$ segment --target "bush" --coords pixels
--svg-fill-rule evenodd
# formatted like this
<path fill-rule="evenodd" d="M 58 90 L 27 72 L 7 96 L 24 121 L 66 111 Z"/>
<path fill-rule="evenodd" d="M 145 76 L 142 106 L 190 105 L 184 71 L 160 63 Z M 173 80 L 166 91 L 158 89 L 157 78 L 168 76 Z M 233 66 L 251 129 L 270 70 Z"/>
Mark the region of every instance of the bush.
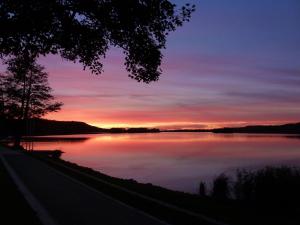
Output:
<path fill-rule="evenodd" d="M 253 205 L 256 207 L 268 207 L 264 209 L 271 209 L 278 208 L 283 209 L 300 208 L 299 204 L 300 200 L 300 168 L 283 166 L 285 167 L 267 167 L 255 171 L 245 170 L 238 170 L 234 178 L 232 179 L 225 175 L 224 173 L 215 178 L 213 182 L 213 186 L 211 192 L 211 197 L 219 201 L 223 201 L 228 199 L 231 197 L 247 205 Z M 199 189 L 199 194 L 203 196 L 205 185 L 201 181 Z"/>
<path fill-rule="evenodd" d="M 206 186 L 205 182 L 200 182 L 199 189 L 199 195 L 202 197 L 206 197 L 207 193 Z"/>
<path fill-rule="evenodd" d="M 213 186 L 211 196 L 212 194 L 212 197 L 218 200 L 223 200 L 221 201 L 228 199 L 229 197 L 230 192 L 229 177 L 224 174 L 220 174 L 213 182 Z"/>
<path fill-rule="evenodd" d="M 247 171 L 245 170 L 237 172 L 236 179 L 233 186 L 234 194 L 236 199 L 239 200 L 256 204 L 264 206 L 268 205 L 274 207 L 294 207 L 299 203 L 300 199 L 300 169 L 291 167 L 268 167 L 255 171 Z"/>

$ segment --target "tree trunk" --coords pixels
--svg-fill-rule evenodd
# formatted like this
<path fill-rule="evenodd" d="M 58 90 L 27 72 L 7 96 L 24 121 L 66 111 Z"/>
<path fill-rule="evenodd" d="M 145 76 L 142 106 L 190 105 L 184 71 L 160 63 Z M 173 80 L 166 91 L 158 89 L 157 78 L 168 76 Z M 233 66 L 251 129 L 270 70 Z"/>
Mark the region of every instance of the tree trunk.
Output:
<path fill-rule="evenodd" d="M 1 79 L 1 75 L 0 78 L 0 119 L 4 119 L 5 113 L 5 103 L 4 90 L 4 86 Z"/>
<path fill-rule="evenodd" d="M 26 90 L 26 74 L 23 74 L 23 83 L 21 101 L 21 109 L 19 117 L 20 120 L 24 119 L 24 112 L 25 106 Z"/>
<path fill-rule="evenodd" d="M 27 89 L 28 89 L 26 94 L 24 98 L 25 99 L 25 103 L 24 114 L 23 119 L 25 120 L 25 124 L 29 118 L 29 114 L 30 106 L 31 97 L 32 81 L 32 72 L 30 72 L 30 75 L 28 79 Z"/>
<path fill-rule="evenodd" d="M 22 149 L 21 143 L 23 132 L 24 134 L 24 120 L 17 120 L 15 125 L 14 128 L 14 143 L 13 147 L 16 149 Z"/>
<path fill-rule="evenodd" d="M 28 118 L 29 106 L 31 91 L 31 77 L 30 75 L 29 82 L 28 84 L 26 74 L 24 74 L 23 79 L 23 87 L 21 99 L 21 109 L 19 121 L 17 122 L 15 139 L 14 144 L 14 148 L 19 149 L 23 149 L 23 147 L 21 145 L 21 140 L 23 135 L 26 134 L 26 123 Z M 27 87 L 28 89 L 27 94 L 26 91 Z"/>

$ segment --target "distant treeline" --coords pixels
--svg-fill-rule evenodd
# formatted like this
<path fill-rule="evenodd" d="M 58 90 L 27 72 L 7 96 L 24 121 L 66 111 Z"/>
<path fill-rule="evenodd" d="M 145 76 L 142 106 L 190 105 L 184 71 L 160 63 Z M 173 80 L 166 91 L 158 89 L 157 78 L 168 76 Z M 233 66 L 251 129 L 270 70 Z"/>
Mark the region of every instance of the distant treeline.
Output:
<path fill-rule="evenodd" d="M 13 120 L 5 120 L 1 119 L 0 122 L 0 137 L 13 136 L 16 132 L 16 130 L 22 130 L 23 135 L 37 136 L 38 135 L 57 135 L 80 134 L 103 133 L 142 133 L 159 132 L 159 129 L 139 128 L 117 128 L 105 129 L 92 126 L 83 122 L 71 121 L 60 121 L 40 119 L 33 119 L 23 123 L 24 124 L 20 124 L 20 122 Z"/>
<path fill-rule="evenodd" d="M 292 134 L 300 134 L 300 123 L 296 123 L 294 124 L 274 125 L 249 126 L 234 128 L 224 128 L 210 130 L 213 132 L 216 133 L 265 133 Z"/>
<path fill-rule="evenodd" d="M 174 130 L 166 130 L 163 132 L 172 132 L 176 133 L 177 132 L 210 132 L 210 130 L 202 129 L 176 129 Z"/>
<path fill-rule="evenodd" d="M 274 125 L 259 125 L 240 127 L 235 127 L 229 128 L 231 127 L 212 129 L 184 129 L 166 130 L 162 132 L 203 132 L 224 133 L 259 133 L 264 134 L 262 133 L 269 134 L 277 134 L 300 134 L 300 123 L 293 123 L 295 124 Z"/>

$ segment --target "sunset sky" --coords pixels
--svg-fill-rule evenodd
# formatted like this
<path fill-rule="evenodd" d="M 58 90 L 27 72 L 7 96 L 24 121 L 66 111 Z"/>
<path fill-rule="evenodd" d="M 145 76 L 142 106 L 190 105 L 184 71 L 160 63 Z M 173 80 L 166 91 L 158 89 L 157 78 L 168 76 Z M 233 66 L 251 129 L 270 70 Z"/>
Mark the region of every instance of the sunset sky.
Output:
<path fill-rule="evenodd" d="M 196 4 L 196 11 L 193 15 L 190 23 L 187 23 L 169 36 L 162 66 L 163 72 L 160 81 L 148 84 L 139 83 L 127 77 L 123 64 L 124 60 L 120 50 L 112 48 L 104 62 L 104 72 L 101 76 L 91 75 L 89 71 L 83 71 L 81 65 L 65 61 L 57 56 L 49 56 L 40 59 L 40 63 L 45 66 L 50 75 L 50 83 L 54 90 L 54 95 L 65 104 L 60 112 L 47 115 L 48 119 L 82 121 L 101 127 L 135 127 L 140 126 L 170 128 L 194 128 L 228 126 L 238 126 L 248 124 L 278 124 L 282 123 L 300 121 L 300 0 L 232 0 L 228 1 L 220 0 L 179 0 L 174 2 L 179 3 L 188 2 Z"/>

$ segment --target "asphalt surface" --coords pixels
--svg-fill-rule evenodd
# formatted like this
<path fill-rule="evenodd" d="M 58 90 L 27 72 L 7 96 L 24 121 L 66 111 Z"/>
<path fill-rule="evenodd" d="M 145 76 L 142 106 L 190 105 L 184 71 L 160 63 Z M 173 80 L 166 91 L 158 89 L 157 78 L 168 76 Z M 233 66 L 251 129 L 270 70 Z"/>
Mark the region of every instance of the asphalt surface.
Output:
<path fill-rule="evenodd" d="M 19 178 L 58 225 L 163 225 L 164 223 L 135 209 L 117 201 L 78 182 L 64 175 L 38 160 L 30 157 L 21 153 L 16 153 L 12 154 L 6 151 L 1 151 L 1 154 Z"/>

